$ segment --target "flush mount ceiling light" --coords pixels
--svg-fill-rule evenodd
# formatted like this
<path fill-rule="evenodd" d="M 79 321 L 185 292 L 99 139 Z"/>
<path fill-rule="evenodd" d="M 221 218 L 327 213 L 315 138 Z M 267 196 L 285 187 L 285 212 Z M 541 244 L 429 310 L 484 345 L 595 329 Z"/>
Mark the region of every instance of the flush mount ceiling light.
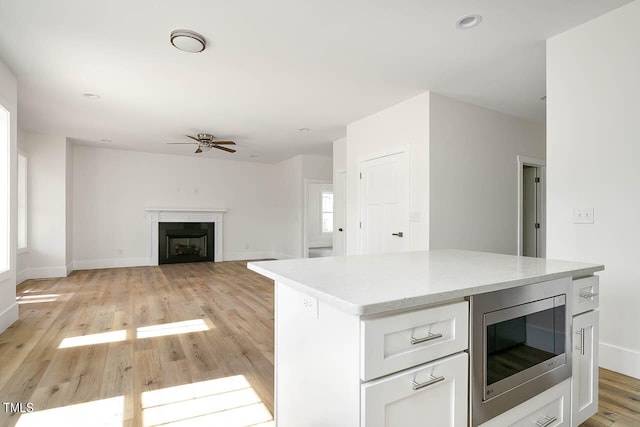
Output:
<path fill-rule="evenodd" d="M 198 53 L 203 51 L 207 45 L 203 36 L 190 30 L 179 29 L 171 32 L 170 39 L 171 44 L 179 50 L 191 53 Z"/>
<path fill-rule="evenodd" d="M 465 15 L 457 20 L 455 25 L 459 29 L 469 29 L 474 27 L 480 24 L 482 20 L 482 16 L 478 15 Z"/>
<path fill-rule="evenodd" d="M 101 139 L 100 142 L 105 143 L 109 143 L 113 141 L 110 139 Z"/>
<path fill-rule="evenodd" d="M 82 95 L 86 98 L 96 100 L 94 99 L 99 99 L 100 97 L 99 95 L 91 93 L 85 93 Z"/>

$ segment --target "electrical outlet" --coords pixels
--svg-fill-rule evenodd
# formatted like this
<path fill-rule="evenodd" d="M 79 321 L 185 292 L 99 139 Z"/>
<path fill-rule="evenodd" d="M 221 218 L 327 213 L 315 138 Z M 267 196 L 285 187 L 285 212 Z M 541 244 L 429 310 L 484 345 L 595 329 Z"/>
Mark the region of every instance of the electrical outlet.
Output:
<path fill-rule="evenodd" d="M 312 297 L 308 296 L 304 296 L 302 299 L 302 303 L 303 307 L 305 313 L 311 317 L 316 318 L 318 317 L 318 302 L 317 298 Z"/>
<path fill-rule="evenodd" d="M 594 208 L 573 208 L 573 224 L 594 224 Z"/>

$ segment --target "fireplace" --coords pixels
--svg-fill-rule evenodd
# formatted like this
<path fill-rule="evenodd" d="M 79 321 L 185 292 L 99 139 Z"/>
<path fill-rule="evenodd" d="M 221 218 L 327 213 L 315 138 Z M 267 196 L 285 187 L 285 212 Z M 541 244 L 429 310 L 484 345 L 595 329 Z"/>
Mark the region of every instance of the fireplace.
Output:
<path fill-rule="evenodd" d="M 170 224 L 185 223 L 213 223 L 213 234 L 207 236 L 207 255 L 211 257 L 208 261 L 219 262 L 224 261 L 223 245 L 224 223 L 224 217 L 228 210 L 227 209 L 193 208 L 189 209 L 179 208 L 145 208 L 145 217 L 147 221 L 149 257 L 149 265 L 160 265 L 160 250 L 161 240 L 165 240 L 166 245 L 166 237 L 160 238 L 159 234 L 160 224 L 167 223 L 170 229 L 174 228 Z M 213 249 L 211 252 L 209 246 L 213 241 Z M 183 245 L 187 244 L 183 242 L 177 242 Z M 189 241 L 189 245 L 194 244 Z M 166 255 L 166 246 L 164 252 Z"/>
<path fill-rule="evenodd" d="M 214 223 L 210 222 L 158 222 L 158 264 L 204 262 L 214 262 Z"/>

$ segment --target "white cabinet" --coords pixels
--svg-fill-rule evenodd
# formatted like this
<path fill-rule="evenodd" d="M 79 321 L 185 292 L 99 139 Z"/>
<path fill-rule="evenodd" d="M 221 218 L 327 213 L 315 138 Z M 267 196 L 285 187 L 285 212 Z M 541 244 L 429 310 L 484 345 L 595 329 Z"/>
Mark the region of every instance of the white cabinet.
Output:
<path fill-rule="evenodd" d="M 597 348 L 599 341 L 598 337 L 599 321 L 599 312 L 595 310 L 578 315 L 573 318 L 573 332 L 574 344 L 572 360 L 573 375 L 572 380 L 572 426 L 578 426 L 598 411 L 598 353 Z"/>
<path fill-rule="evenodd" d="M 377 427 L 410 427 L 414 426 L 463 427 L 468 425 L 468 355 L 465 351 L 468 346 L 468 301 L 457 300 L 447 304 L 380 316 L 367 317 L 346 312 L 280 282 L 276 282 L 275 336 L 276 343 L 275 402 L 275 417 L 277 427 Z"/>
<path fill-rule="evenodd" d="M 570 425 L 571 414 L 570 410 L 571 380 L 568 379 L 533 398 L 482 424 L 481 427 L 561 427 Z"/>
<path fill-rule="evenodd" d="M 599 325 L 599 313 L 597 309 L 599 305 L 599 277 L 594 275 L 573 280 L 573 311 L 572 396 L 571 408 L 572 416 L 571 426 L 577 427 L 598 411 L 598 353 L 599 339 L 598 335 Z"/>
<path fill-rule="evenodd" d="M 466 352 L 458 354 L 377 380 L 362 384 L 362 425 L 368 427 L 420 427 L 428 425 L 442 427 L 467 427 L 467 372 L 468 356 Z"/>

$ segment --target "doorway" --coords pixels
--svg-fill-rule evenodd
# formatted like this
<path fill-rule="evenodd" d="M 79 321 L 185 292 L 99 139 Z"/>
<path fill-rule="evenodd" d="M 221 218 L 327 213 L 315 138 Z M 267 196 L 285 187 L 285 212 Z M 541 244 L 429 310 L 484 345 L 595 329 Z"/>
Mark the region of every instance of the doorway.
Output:
<path fill-rule="evenodd" d="M 303 257 L 306 258 L 333 256 L 333 219 L 334 215 L 333 210 L 333 186 L 331 181 L 304 179 L 304 204 Z"/>
<path fill-rule="evenodd" d="M 401 252 L 409 249 L 409 188 L 409 154 L 407 150 L 360 161 L 360 193 L 361 197 L 360 210 L 360 253 L 365 254 L 396 252 Z"/>
<path fill-rule="evenodd" d="M 518 156 L 518 255 L 534 257 L 546 257 L 546 222 L 545 213 L 546 191 L 546 168 L 543 160 Z"/>

